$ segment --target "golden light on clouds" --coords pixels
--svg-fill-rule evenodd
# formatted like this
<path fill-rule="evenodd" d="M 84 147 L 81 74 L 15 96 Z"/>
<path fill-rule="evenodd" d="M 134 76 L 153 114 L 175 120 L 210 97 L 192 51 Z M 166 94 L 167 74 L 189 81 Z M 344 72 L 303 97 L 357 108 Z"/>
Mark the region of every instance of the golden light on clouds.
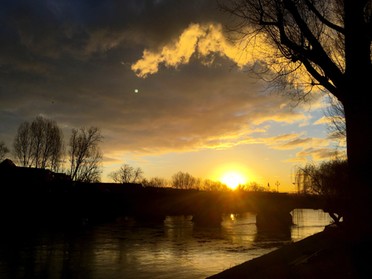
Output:
<path fill-rule="evenodd" d="M 176 68 L 182 64 L 187 64 L 194 53 L 201 58 L 206 58 L 211 59 L 211 56 L 217 54 L 228 58 L 236 63 L 240 67 L 242 67 L 253 61 L 258 58 L 256 53 L 255 58 L 251 52 L 251 55 L 243 49 L 227 40 L 222 31 L 222 26 L 218 24 L 200 25 L 202 24 L 192 24 L 184 30 L 177 40 L 171 42 L 164 46 L 158 51 L 154 51 L 144 50 L 142 58 L 132 65 L 131 68 L 138 76 L 144 78 L 159 71 L 159 65 L 163 64 L 167 67 L 172 67 Z"/>
<path fill-rule="evenodd" d="M 170 68 L 176 68 L 180 65 L 189 63 L 191 58 L 194 54 L 206 65 L 212 64 L 216 55 L 226 58 L 234 62 L 239 69 L 249 65 L 260 68 L 264 67 L 260 70 L 253 70 L 262 73 L 270 79 L 277 75 L 286 76 L 289 83 L 293 84 L 295 91 L 302 90 L 309 91 L 314 87 L 310 77 L 306 69 L 300 62 L 296 63 L 290 63 L 283 56 L 277 48 L 264 34 L 253 32 L 249 30 L 246 31 L 247 36 L 243 36 L 244 40 L 235 39 L 235 41 L 229 40 L 223 31 L 221 24 L 202 24 L 192 23 L 185 29 L 177 39 L 170 42 L 158 50 L 152 51 L 145 49 L 141 59 L 131 65 L 131 69 L 135 72 L 138 77 L 145 78 L 149 75 L 157 73 L 161 65 Z"/>

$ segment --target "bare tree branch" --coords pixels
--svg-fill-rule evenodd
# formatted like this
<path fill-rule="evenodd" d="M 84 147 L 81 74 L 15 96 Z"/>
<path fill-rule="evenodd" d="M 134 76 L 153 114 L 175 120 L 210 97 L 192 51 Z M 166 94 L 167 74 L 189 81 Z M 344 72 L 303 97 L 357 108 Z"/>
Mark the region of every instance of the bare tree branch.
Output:
<path fill-rule="evenodd" d="M 70 139 L 69 146 L 69 154 L 70 166 L 69 175 L 73 181 L 86 182 L 92 182 L 99 181 L 99 177 L 101 172 L 99 165 L 102 159 L 102 155 L 97 145 L 102 141 L 103 138 L 98 128 L 94 127 L 90 127 L 89 129 L 82 128 L 79 130 L 73 129 Z"/>

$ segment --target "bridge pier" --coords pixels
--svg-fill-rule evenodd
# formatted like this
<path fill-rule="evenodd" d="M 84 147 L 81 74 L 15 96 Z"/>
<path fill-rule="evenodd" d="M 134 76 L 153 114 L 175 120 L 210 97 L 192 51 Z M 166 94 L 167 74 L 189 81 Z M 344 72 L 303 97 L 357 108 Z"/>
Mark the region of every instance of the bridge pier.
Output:
<path fill-rule="evenodd" d="M 201 211 L 197 213 L 194 213 L 193 216 L 192 220 L 196 225 L 203 226 L 220 226 L 222 221 L 222 216 L 221 212 L 217 211 L 212 211 L 209 210 L 205 211 Z"/>
<path fill-rule="evenodd" d="M 262 210 L 256 214 L 256 225 L 258 229 L 263 230 L 282 230 L 290 228 L 291 225 L 293 225 L 293 221 L 292 216 L 287 210 L 281 210 L 275 209 L 277 210 Z"/>

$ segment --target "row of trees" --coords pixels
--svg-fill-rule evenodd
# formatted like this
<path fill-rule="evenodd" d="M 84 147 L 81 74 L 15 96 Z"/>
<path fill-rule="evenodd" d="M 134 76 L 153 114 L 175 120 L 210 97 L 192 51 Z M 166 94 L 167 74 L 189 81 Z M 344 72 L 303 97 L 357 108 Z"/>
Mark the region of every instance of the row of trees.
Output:
<path fill-rule="evenodd" d="M 98 128 L 94 127 L 87 128 L 73 129 L 67 147 L 67 151 L 64 143 L 64 139 L 62 131 L 55 121 L 38 116 L 31 123 L 27 121 L 20 124 L 13 142 L 13 154 L 20 166 L 47 169 L 57 172 L 64 171 L 70 176 L 73 181 L 84 182 L 92 182 L 99 181 L 101 172 L 100 165 L 102 158 L 102 153 L 100 152 L 99 145 L 103 138 Z M 4 159 L 6 154 L 10 152 L 2 141 L 0 144 L 0 159 Z"/>
<path fill-rule="evenodd" d="M 197 178 L 186 172 L 179 171 L 172 176 L 171 179 L 166 179 L 158 177 L 154 177 L 150 179 L 146 179 L 143 175 L 144 173 L 141 168 L 135 168 L 127 164 L 124 164 L 117 170 L 110 173 L 109 175 L 115 183 L 125 184 L 126 183 L 137 183 L 141 184 L 146 187 L 170 187 L 178 189 L 194 189 L 212 191 L 228 191 L 229 187 L 221 182 L 208 179 Z M 267 191 L 268 189 L 262 186 L 255 182 L 253 182 L 243 185 L 239 185 L 238 189 L 248 191 Z"/>
<path fill-rule="evenodd" d="M 170 182 L 173 187 L 179 189 L 198 189 L 212 191 L 222 191 L 231 190 L 227 185 L 219 181 L 214 181 L 209 179 L 205 179 L 197 178 L 187 173 L 180 171 L 173 175 Z M 240 185 L 236 188 L 240 190 L 251 191 L 265 191 L 269 190 L 255 182 L 251 182 L 247 184 Z"/>

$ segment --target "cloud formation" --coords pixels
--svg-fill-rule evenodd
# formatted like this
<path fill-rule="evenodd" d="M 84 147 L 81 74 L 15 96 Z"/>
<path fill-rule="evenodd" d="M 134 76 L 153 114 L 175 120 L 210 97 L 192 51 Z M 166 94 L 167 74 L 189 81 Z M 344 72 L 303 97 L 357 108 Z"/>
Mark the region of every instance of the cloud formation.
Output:
<path fill-rule="evenodd" d="M 132 65 L 131 68 L 139 77 L 147 77 L 147 76 L 158 72 L 160 65 L 176 68 L 180 65 L 189 63 L 192 55 L 196 55 L 207 64 L 212 62 L 215 55 L 227 58 L 236 63 L 237 66 L 241 68 L 253 59 L 246 54 L 242 49 L 231 43 L 227 39 L 224 35 L 221 24 L 190 24 L 175 41 L 167 44 L 157 51 L 144 50 L 142 58 Z"/>

